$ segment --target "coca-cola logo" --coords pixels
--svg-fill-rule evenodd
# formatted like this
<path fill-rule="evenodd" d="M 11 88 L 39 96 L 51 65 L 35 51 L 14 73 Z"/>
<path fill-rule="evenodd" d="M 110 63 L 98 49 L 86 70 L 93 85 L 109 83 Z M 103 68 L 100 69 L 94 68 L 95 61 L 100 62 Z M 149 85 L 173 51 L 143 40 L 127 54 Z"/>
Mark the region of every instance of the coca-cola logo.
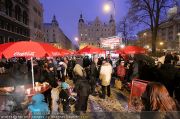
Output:
<path fill-rule="evenodd" d="M 34 56 L 35 54 L 35 52 L 16 52 L 15 51 L 14 56 L 17 57 L 24 56 L 22 57 L 30 56 Z"/>
<path fill-rule="evenodd" d="M 60 53 L 58 52 L 52 52 L 52 55 L 55 56 L 60 56 Z"/>

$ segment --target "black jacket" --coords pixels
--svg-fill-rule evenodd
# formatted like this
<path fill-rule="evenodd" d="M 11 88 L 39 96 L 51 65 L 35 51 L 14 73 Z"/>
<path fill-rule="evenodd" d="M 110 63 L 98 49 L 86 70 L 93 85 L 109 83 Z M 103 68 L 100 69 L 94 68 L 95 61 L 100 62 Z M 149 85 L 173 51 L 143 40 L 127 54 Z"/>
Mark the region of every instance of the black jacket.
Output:
<path fill-rule="evenodd" d="M 75 85 L 75 89 L 77 93 L 77 96 L 80 97 L 85 96 L 89 96 L 90 92 L 91 92 L 91 90 L 88 80 L 87 80 L 84 78 L 78 77 L 81 79 L 78 79 Z"/>
<path fill-rule="evenodd" d="M 171 64 L 163 64 L 160 70 L 161 83 L 163 83 L 165 85 L 171 96 L 173 95 L 173 92 L 175 88 L 179 82 L 180 75 L 178 70 Z"/>
<path fill-rule="evenodd" d="M 63 90 L 60 91 L 59 98 L 60 98 L 63 105 L 65 105 L 69 104 L 69 97 L 68 90 L 61 89 Z"/>
<path fill-rule="evenodd" d="M 97 78 L 99 77 L 99 72 L 97 67 L 95 63 L 93 61 L 92 64 L 90 66 L 90 70 L 91 74 L 90 72 L 90 77 Z"/>
<path fill-rule="evenodd" d="M 169 63 L 171 63 L 172 59 L 173 61 L 173 56 L 171 54 L 167 54 L 165 57 L 165 59 L 164 64 Z"/>

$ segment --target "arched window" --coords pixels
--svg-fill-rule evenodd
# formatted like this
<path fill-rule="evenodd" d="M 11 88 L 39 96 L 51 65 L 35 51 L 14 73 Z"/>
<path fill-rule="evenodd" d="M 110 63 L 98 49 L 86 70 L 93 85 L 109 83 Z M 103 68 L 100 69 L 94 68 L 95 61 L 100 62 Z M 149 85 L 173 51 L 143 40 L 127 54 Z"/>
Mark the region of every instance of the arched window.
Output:
<path fill-rule="evenodd" d="M 5 3 L 6 14 L 9 16 L 12 16 L 12 12 L 13 4 L 11 0 L 6 0 Z"/>
<path fill-rule="evenodd" d="M 27 25 L 28 23 L 28 15 L 26 11 L 24 11 L 23 14 L 23 23 Z"/>
<path fill-rule="evenodd" d="M 15 18 L 19 21 L 21 21 L 21 9 L 17 4 L 15 7 Z"/>

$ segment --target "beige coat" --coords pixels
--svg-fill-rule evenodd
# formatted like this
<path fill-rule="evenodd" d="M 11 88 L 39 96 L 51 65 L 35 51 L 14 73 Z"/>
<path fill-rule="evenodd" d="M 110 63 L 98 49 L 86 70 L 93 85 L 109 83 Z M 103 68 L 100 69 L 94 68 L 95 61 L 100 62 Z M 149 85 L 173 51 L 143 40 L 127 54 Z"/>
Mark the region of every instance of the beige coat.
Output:
<path fill-rule="evenodd" d="M 112 67 L 110 63 L 106 63 L 101 66 L 101 67 L 99 79 L 103 82 L 101 82 L 103 86 L 107 86 L 110 85 L 112 71 Z"/>
<path fill-rule="evenodd" d="M 77 64 L 76 64 L 73 70 L 73 72 L 76 74 L 74 75 L 82 76 L 80 77 L 86 76 L 86 72 L 85 74 L 83 67 L 81 65 Z"/>

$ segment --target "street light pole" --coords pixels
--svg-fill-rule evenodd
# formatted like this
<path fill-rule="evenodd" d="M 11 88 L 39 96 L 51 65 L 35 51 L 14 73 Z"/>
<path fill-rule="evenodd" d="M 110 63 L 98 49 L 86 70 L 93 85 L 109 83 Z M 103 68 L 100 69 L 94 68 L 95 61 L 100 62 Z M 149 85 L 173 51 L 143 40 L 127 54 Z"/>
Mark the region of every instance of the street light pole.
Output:
<path fill-rule="evenodd" d="M 116 8 L 114 0 L 109 0 L 107 1 L 111 1 L 113 5 L 114 9 L 113 11 L 114 17 L 115 19 L 116 12 Z"/>
<path fill-rule="evenodd" d="M 179 50 L 180 48 L 180 32 L 177 34 L 179 38 Z"/>

